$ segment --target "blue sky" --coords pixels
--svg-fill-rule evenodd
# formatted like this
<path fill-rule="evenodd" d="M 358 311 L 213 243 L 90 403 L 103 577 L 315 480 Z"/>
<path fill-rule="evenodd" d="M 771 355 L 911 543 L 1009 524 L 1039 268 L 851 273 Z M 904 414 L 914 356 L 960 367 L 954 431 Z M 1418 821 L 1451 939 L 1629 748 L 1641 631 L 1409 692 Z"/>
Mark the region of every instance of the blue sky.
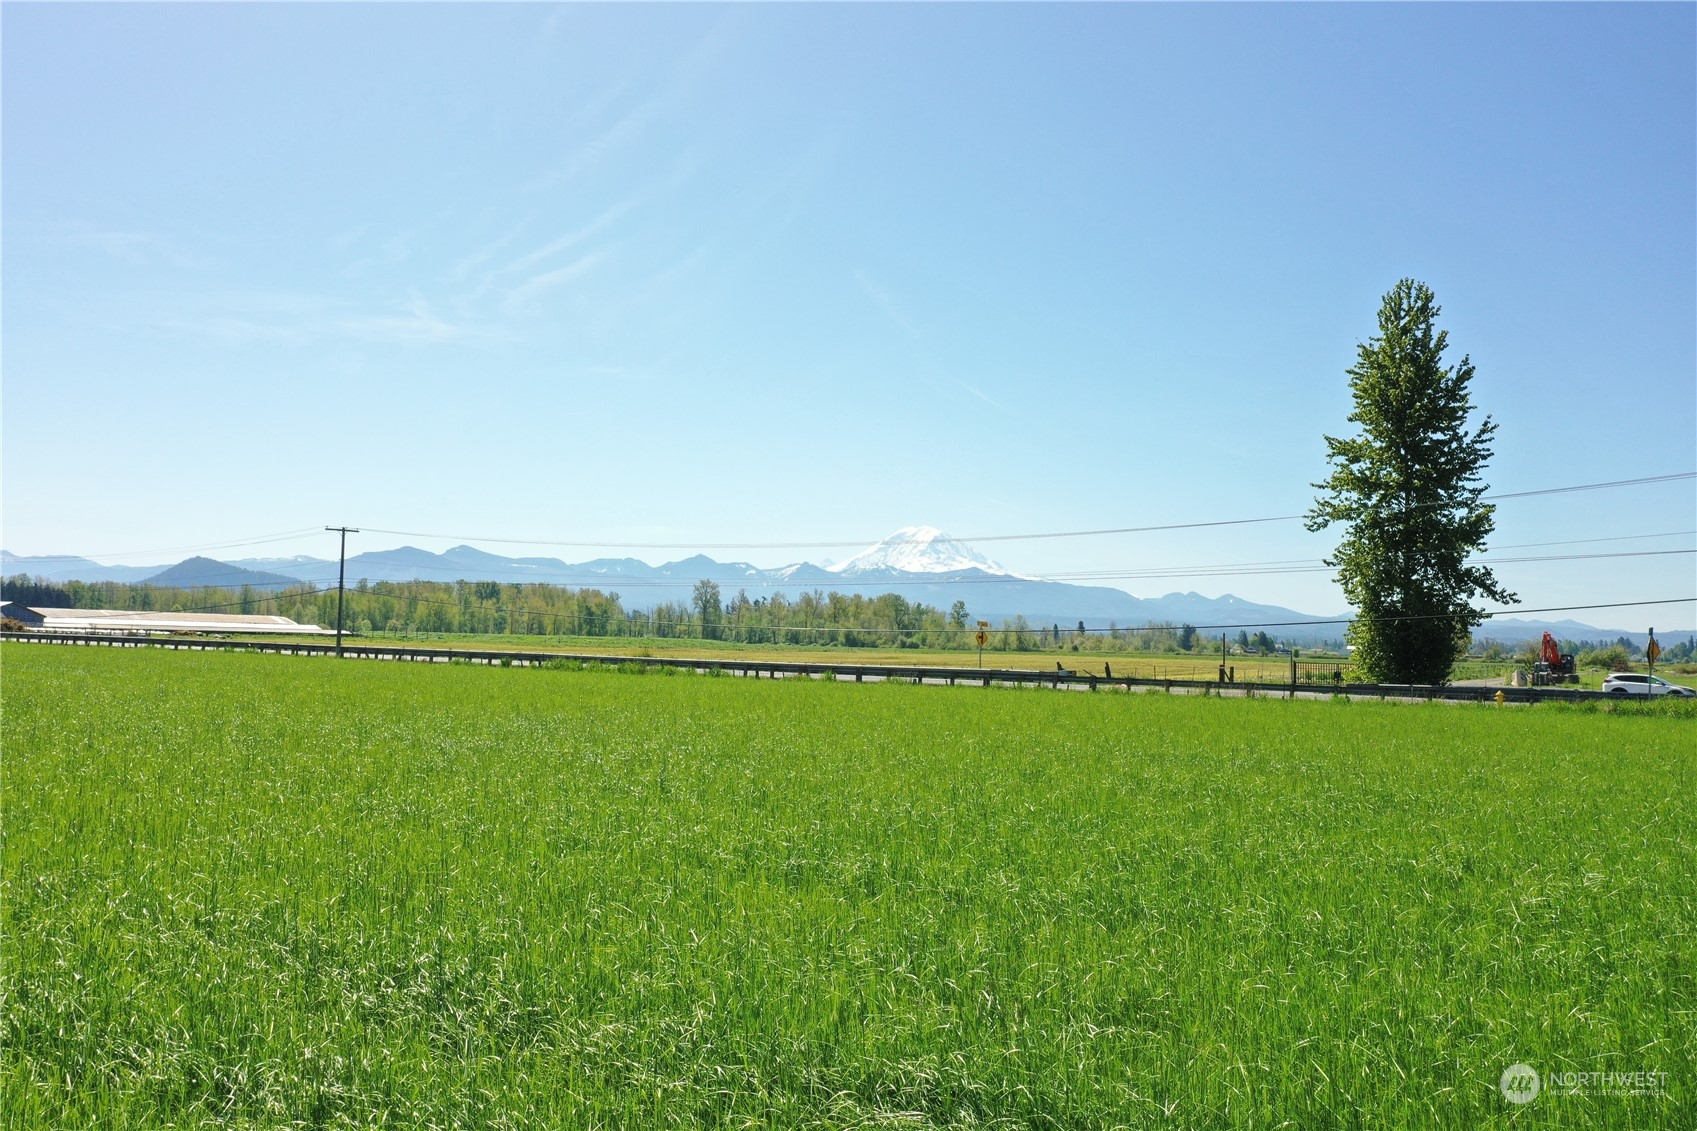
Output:
<path fill-rule="evenodd" d="M 608 543 L 856 542 L 919 522 L 963 536 L 1139 526 L 1300 513 L 1325 470 L 1322 434 L 1347 430 L 1347 368 L 1387 289 L 1407 275 L 1435 288 L 1455 355 L 1472 355 L 1475 401 L 1501 425 L 1489 482 L 1505 493 L 1697 469 L 1697 7 L 1682 5 L 71 6 L 6 4 L 3 14 L 3 529 L 7 550 L 169 562 L 175 549 L 340 523 L 448 537 L 356 536 L 356 550 L 501 537 Z M 1697 487 L 1685 482 L 1504 501 L 1495 545 L 1652 537 L 1513 551 L 1514 556 L 1692 547 Z M 1032 574 L 1317 559 L 1334 542 L 1290 524 L 982 545 L 1009 567 Z M 1691 554 L 1504 564 L 1499 575 L 1533 607 L 1692 595 Z M 1125 581 L 1139 595 L 1197 588 L 1330 613 L 1342 599 L 1322 573 Z M 712 550 L 765 565 L 848 557 L 846 548 Z M 214 552 L 222 558 L 335 551 L 324 534 Z M 1599 624 L 1693 623 L 1688 606 L 1578 616 Z M 582 558 L 611 550 L 484 543 L 488 549 Z"/>

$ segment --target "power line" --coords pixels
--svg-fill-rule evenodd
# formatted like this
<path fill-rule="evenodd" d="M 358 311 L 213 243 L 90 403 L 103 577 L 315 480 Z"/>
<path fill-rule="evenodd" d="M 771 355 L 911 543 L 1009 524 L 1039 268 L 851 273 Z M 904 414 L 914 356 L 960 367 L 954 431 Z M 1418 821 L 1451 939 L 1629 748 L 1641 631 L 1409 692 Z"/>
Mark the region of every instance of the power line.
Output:
<path fill-rule="evenodd" d="M 1646 485 L 1697 478 L 1697 471 L 1683 472 L 1621 480 L 1552 488 L 1539 489 L 1508 493 L 1489 494 L 1481 497 L 1485 499 L 1502 500 L 1630 486 Z"/>
<path fill-rule="evenodd" d="M 1299 564 L 1293 563 L 1266 563 L 1266 568 L 1226 566 L 1193 568 L 1175 571 L 1158 567 L 1136 571 L 1100 571 L 1048 575 L 1048 580 L 1065 579 L 1065 584 L 1086 580 L 1128 580 L 1197 577 L 1254 576 L 1322 572 L 1334 572 L 1334 568 L 1323 564 Z M 1624 551 L 1610 553 L 1550 555 L 1484 558 L 1491 565 L 1551 562 L 1692 554 L 1697 554 L 1697 548 L 1666 550 Z"/>
<path fill-rule="evenodd" d="M 188 553 L 198 551 L 235 548 L 292 540 L 317 532 L 315 527 L 222 542 L 148 550 L 93 553 L 78 555 L 42 555 L 16 559 L 17 564 L 28 562 L 65 562 L 90 560 L 96 558 L 131 558 L 165 554 Z"/>
<path fill-rule="evenodd" d="M 1427 620 L 1449 620 L 1458 619 L 1452 614 L 1414 614 L 1402 616 L 1278 622 L 1248 625 L 1219 624 L 1189 626 L 1199 631 L 1243 627 L 1284 627 L 1326 625 L 1346 625 L 1363 620 L 1369 623 L 1391 623 Z M 1600 609 L 1686 603 L 1697 604 L 1697 596 L 1659 600 L 1601 603 L 1576 606 L 1502 609 L 1482 614 L 1485 619 L 1514 614 L 1582 611 Z"/>
<path fill-rule="evenodd" d="M 709 543 L 695 542 L 673 543 L 568 541 L 448 534 L 367 527 L 366 532 L 399 536 L 529 545 L 616 549 L 814 549 L 860 547 L 881 543 L 897 545 L 912 544 L 912 540 L 859 539 L 848 541 Z M 933 543 L 957 544 L 975 542 L 1031 540 L 1170 531 L 1293 521 L 1305 517 L 1299 514 L 1117 528 L 936 538 Z M 96 558 L 127 558 L 242 547 L 293 540 L 317 532 L 317 528 L 302 528 L 241 539 L 151 550 L 118 551 L 77 555 L 42 555 L 15 562 L 19 568 L 31 563 L 80 561 Z M 1481 496 L 1488 501 L 1666 483 L 1697 478 L 1697 471 Z M 1671 532 L 1667 534 L 1622 536 L 1626 538 L 1662 537 L 1691 532 Z M 1523 544 L 1529 546 L 1570 544 L 1563 542 Z M 1616 540 L 1612 539 L 1581 539 L 1573 542 Z"/>
<path fill-rule="evenodd" d="M 1077 584 L 1084 581 L 1135 581 L 1165 577 L 1253 577 L 1333 571 L 1322 560 L 1306 558 L 1218 565 L 1152 565 L 1143 569 L 1107 569 L 1061 572 L 1037 577 L 1014 574 L 913 574 L 903 577 L 821 577 L 715 576 L 639 577 L 562 571 L 549 577 L 506 577 L 500 584 L 547 584 L 568 588 L 628 591 L 632 589 L 670 589 L 705 581 L 746 589 L 891 588 L 895 586 L 985 586 L 991 584 Z M 1672 550 L 1618 550 L 1609 554 L 1546 554 L 1517 557 L 1484 557 L 1492 565 L 1642 557 L 1697 553 L 1696 548 Z M 476 581 L 452 565 L 411 565 L 405 569 L 455 575 L 455 581 Z"/>
<path fill-rule="evenodd" d="M 366 532 L 393 535 L 469 542 L 612 549 L 720 550 L 731 549 L 822 549 L 866 546 L 873 544 L 911 544 L 912 540 L 859 539 L 848 541 L 707 543 L 703 542 L 670 543 L 552 540 L 411 531 L 366 527 Z M 952 544 L 1084 537 L 1155 532 L 1295 521 L 1307 516 L 1296 514 L 1145 526 L 1031 533 L 982 535 L 963 537 L 939 537 L 928 542 Z M 1510 499 L 1672 482 L 1697 478 L 1697 470 L 1678 473 L 1481 496 L 1481 501 Z"/>
<path fill-rule="evenodd" d="M 1530 548 L 1603 542 L 1637 540 L 1657 538 L 1697 535 L 1697 530 L 1684 530 L 1647 534 L 1615 536 L 1581 539 L 1572 539 L 1560 541 L 1514 544 L 1495 547 L 1494 550 Z"/>

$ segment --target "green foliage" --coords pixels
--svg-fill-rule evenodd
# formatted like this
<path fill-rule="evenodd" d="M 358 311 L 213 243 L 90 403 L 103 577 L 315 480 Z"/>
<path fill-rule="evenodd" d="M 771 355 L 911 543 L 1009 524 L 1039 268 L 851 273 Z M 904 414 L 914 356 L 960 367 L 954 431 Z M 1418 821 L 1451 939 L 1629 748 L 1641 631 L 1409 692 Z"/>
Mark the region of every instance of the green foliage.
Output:
<path fill-rule="evenodd" d="M 32 579 L 28 574 L 20 573 L 6 578 L 0 584 L 0 599 L 16 602 L 23 605 L 53 608 L 76 607 L 71 593 L 64 585 L 51 583 L 41 578 Z"/>
<path fill-rule="evenodd" d="M 1697 1103 L 1697 1050 L 1689 1040 L 1697 812 L 1667 791 L 1697 772 L 1687 715 L 1269 701 L 744 680 L 628 679 L 613 674 L 6 645 L 6 851 L 0 859 L 0 1111 L 13 1127 L 1262 1127 L 1503 1128 L 1513 1115 L 1495 1089 L 1503 1067 L 1609 1064 L 1667 1072 L 1667 1095 L 1539 1098 L 1533 1121 L 1567 1128 L 1672 1127 Z"/>
<path fill-rule="evenodd" d="M 1032 630 L 1026 617 L 1020 615 L 1003 621 L 1000 631 L 994 635 L 993 647 L 1002 651 L 1034 651 L 1040 647 L 1039 639 Z"/>
<path fill-rule="evenodd" d="M 716 582 L 708 579 L 702 579 L 697 582 L 694 588 L 692 602 L 695 609 L 702 639 L 717 639 L 719 635 L 718 628 L 723 619 L 720 589 Z"/>
<path fill-rule="evenodd" d="M 1588 669 L 1600 669 L 1606 671 L 1629 671 L 1633 668 L 1632 660 L 1626 648 L 1618 643 L 1601 649 L 1584 651 L 1576 655 L 1576 663 L 1579 668 Z"/>
<path fill-rule="evenodd" d="M 1441 363 L 1448 332 L 1434 329 L 1440 310 L 1429 287 L 1406 278 L 1385 295 L 1378 317 L 1379 334 L 1360 346 L 1357 363 L 1348 370 L 1355 408 L 1348 419 L 1361 427 L 1358 435 L 1347 439 L 1325 436 L 1332 475 L 1314 486 L 1327 492 L 1307 515 L 1308 529 L 1317 531 L 1339 522 L 1348 528 L 1327 564 L 1338 569 L 1338 581 L 1358 615 L 1347 632 L 1357 667 L 1379 683 L 1443 683 L 1484 612 L 1470 603 L 1478 595 L 1507 604 L 1514 600 L 1486 566 L 1468 562 L 1494 528 L 1493 507 L 1479 500 L 1488 488 L 1479 477 L 1489 457 L 1495 425 L 1488 416 L 1476 429 L 1468 430 L 1473 407 L 1467 387 L 1475 372 L 1467 356 L 1449 368 Z"/>

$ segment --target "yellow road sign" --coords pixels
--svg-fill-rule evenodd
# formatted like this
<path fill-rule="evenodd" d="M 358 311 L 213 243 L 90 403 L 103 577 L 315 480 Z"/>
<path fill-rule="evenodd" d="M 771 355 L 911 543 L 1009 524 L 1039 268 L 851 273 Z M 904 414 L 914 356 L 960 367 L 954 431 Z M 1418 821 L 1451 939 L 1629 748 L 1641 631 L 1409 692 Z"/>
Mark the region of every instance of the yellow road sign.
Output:
<path fill-rule="evenodd" d="M 979 648 L 981 649 L 985 647 L 988 641 L 988 633 L 981 629 L 976 634 L 976 640 Z"/>
<path fill-rule="evenodd" d="M 1646 654 L 1650 663 L 1654 663 L 1658 660 L 1661 653 L 1661 649 L 1658 643 L 1653 636 L 1649 640 L 1646 649 Z"/>

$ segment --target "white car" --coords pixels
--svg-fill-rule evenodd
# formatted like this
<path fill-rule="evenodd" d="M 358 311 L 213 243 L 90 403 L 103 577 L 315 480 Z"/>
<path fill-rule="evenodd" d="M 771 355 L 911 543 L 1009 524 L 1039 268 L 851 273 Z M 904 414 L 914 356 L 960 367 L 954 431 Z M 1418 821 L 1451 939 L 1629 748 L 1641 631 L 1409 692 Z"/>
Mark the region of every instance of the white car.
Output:
<path fill-rule="evenodd" d="M 1603 692 L 1618 695 L 1670 695 L 1686 697 L 1697 696 L 1697 691 L 1680 685 L 1670 683 L 1659 678 L 1638 673 L 1616 672 L 1606 677 L 1602 685 Z"/>

